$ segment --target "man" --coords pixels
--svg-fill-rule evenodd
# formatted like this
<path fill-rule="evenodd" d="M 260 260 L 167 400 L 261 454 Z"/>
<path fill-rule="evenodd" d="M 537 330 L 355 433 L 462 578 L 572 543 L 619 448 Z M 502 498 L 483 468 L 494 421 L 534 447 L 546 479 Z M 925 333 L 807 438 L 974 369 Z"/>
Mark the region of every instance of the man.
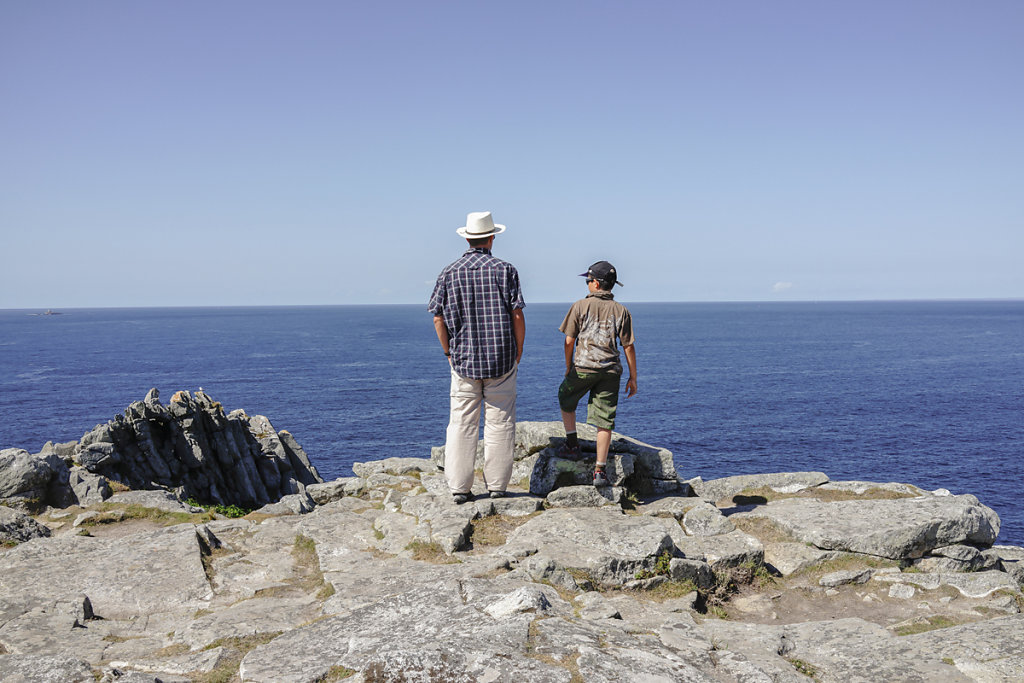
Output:
<path fill-rule="evenodd" d="M 505 226 L 494 223 L 490 212 L 468 213 L 466 224 L 455 232 L 469 241 L 469 250 L 443 270 L 439 276 L 429 303 L 437 335 L 451 369 L 450 420 L 446 435 L 444 471 L 455 502 L 461 504 L 471 500 L 481 407 L 484 406 L 484 483 L 492 498 L 503 497 L 511 477 L 515 433 L 517 368 L 522 355 L 525 338 L 524 302 L 516 268 L 494 257 L 491 252 L 495 236 L 505 231 Z"/>

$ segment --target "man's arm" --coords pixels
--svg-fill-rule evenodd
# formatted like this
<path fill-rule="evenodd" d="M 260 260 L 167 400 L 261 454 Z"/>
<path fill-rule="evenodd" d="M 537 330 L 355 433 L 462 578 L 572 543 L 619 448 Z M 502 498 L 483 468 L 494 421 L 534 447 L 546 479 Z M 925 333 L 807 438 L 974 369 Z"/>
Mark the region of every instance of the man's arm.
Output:
<path fill-rule="evenodd" d="M 523 353 L 525 340 L 526 327 L 524 314 L 522 308 L 515 308 L 512 313 L 512 318 L 513 332 L 517 346 L 517 350 L 516 363 L 519 363 Z"/>
<path fill-rule="evenodd" d="M 638 391 L 637 382 L 637 364 L 636 360 L 635 345 L 631 345 L 624 347 L 624 353 L 626 358 L 630 376 L 627 382 L 627 398 L 635 395 Z"/>
<path fill-rule="evenodd" d="M 572 367 L 573 352 L 576 339 L 570 335 L 565 337 L 564 347 L 566 370 L 566 374 L 568 374 Z"/>
<path fill-rule="evenodd" d="M 450 363 L 450 343 L 449 334 L 442 315 L 434 315 L 434 324 L 436 333 L 442 348 Z"/>

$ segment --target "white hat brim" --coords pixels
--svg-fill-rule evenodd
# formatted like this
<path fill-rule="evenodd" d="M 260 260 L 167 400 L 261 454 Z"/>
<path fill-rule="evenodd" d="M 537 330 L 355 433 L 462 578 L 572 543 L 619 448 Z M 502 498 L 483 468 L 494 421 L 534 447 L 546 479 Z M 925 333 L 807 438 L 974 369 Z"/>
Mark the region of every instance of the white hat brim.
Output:
<path fill-rule="evenodd" d="M 499 234 L 506 230 L 506 226 L 501 224 L 494 224 L 494 230 L 483 233 L 472 233 L 467 230 L 467 226 L 460 227 L 456 231 L 459 236 L 469 239 L 477 239 Z"/>

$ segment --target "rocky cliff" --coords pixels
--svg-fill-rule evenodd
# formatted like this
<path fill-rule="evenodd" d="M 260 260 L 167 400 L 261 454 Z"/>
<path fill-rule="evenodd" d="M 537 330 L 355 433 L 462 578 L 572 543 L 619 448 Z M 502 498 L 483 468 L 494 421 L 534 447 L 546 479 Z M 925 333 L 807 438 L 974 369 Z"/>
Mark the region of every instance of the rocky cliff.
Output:
<path fill-rule="evenodd" d="M 240 409 L 226 415 L 220 403 L 213 400 L 201 390 L 192 395 L 185 391 L 176 392 L 166 407 L 159 401 L 159 392 L 153 388 L 143 400 L 131 404 L 124 413 L 88 432 L 77 442 L 47 445 L 35 456 L 21 449 L 0 450 L 0 504 L 29 509 L 48 506 L 61 507 L 99 502 L 109 497 L 114 489 L 166 489 L 175 491 L 182 499 L 191 498 L 201 502 L 255 508 L 301 492 L 305 486 L 323 481 L 303 450 L 288 431 L 277 432 L 265 416 L 249 416 Z"/>
<path fill-rule="evenodd" d="M 599 489 L 577 482 L 592 462 L 592 451 L 580 462 L 555 457 L 561 431 L 556 423 L 522 423 L 517 430 L 517 476 L 509 497 L 455 505 L 444 481 L 440 448 L 428 459 L 387 459 L 355 464 L 354 476 L 309 486 L 238 520 L 185 506 L 169 491 L 122 491 L 100 504 L 49 510 L 34 517 L 0 508 L 0 531 L 8 540 L 0 555 L 0 680 L 165 682 L 488 681 L 664 681 L 749 682 L 1010 681 L 1024 678 L 1024 549 L 996 545 L 999 517 L 973 496 L 921 490 L 909 484 L 831 480 L 821 472 L 780 473 L 709 480 L 667 478 L 672 453 L 617 434 L 614 442 L 615 486 Z"/>

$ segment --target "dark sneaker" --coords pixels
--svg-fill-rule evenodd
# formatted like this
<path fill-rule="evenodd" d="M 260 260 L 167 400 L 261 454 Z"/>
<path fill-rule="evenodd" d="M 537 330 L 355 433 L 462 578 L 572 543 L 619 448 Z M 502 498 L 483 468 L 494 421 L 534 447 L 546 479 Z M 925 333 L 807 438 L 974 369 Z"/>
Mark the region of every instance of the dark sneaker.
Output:
<path fill-rule="evenodd" d="M 594 473 L 593 482 L 593 486 L 609 486 L 610 482 L 604 470 L 595 469 Z"/>
<path fill-rule="evenodd" d="M 570 447 L 564 444 L 558 448 L 555 453 L 556 457 L 571 460 L 579 460 L 583 457 L 579 446 L 574 447 Z"/>
<path fill-rule="evenodd" d="M 456 504 L 463 504 L 473 500 L 473 493 L 453 493 L 453 499 Z"/>
<path fill-rule="evenodd" d="M 490 491 L 488 496 L 492 499 L 496 499 L 503 498 L 507 495 L 505 491 Z"/>

